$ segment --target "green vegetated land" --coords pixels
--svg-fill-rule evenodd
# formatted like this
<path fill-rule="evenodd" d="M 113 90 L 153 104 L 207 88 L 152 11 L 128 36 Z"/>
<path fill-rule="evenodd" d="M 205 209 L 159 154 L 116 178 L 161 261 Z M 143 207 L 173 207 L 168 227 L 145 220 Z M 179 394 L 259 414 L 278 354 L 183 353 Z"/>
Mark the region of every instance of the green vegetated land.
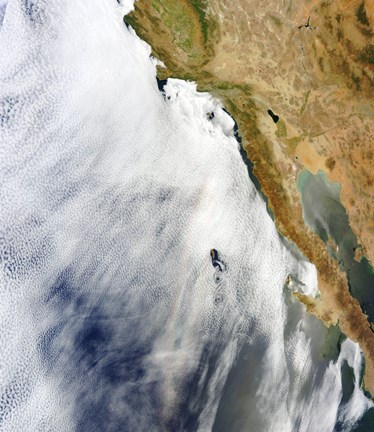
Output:
<path fill-rule="evenodd" d="M 166 66 L 166 70 L 160 70 L 159 74 L 166 77 L 175 74 L 184 79 L 196 79 L 196 74 L 208 75 L 201 70 L 213 55 L 213 44 L 218 36 L 218 26 L 213 16 L 207 13 L 207 2 L 202 0 L 159 0 L 150 2 L 141 1 L 135 2 L 135 10 L 125 17 L 125 21 L 133 27 L 141 38 L 151 45 L 154 55 L 162 60 Z M 175 47 L 172 53 L 170 47 Z"/>
<path fill-rule="evenodd" d="M 134 11 L 124 18 L 125 22 L 131 25 L 139 36 L 152 47 L 152 54 L 163 62 L 166 67 L 158 67 L 158 77 L 163 80 L 172 77 L 196 82 L 199 91 L 207 91 L 219 98 L 224 106 L 237 122 L 243 147 L 250 161 L 251 173 L 258 181 L 261 191 L 267 199 L 269 214 L 274 213 L 274 219 L 279 232 L 294 242 L 317 268 L 320 286 L 325 290 L 330 300 L 324 301 L 324 294 L 316 302 L 305 296 L 296 296 L 306 305 L 308 310 L 323 320 L 327 326 L 335 322 L 338 316 L 343 330 L 352 338 L 359 341 L 365 353 L 368 365 L 368 387 L 372 390 L 374 386 L 374 353 L 371 333 L 366 320 L 348 292 L 346 279 L 339 271 L 337 263 L 329 254 L 321 239 L 314 233 L 307 230 L 302 218 L 300 197 L 294 195 L 290 186 L 292 182 L 287 167 L 294 159 L 298 146 L 309 134 L 303 130 L 303 123 L 310 113 L 311 89 L 307 89 L 299 109 L 301 128 L 296 135 L 288 127 L 288 120 L 282 116 L 277 123 L 273 137 L 283 146 L 285 154 L 284 162 L 278 163 L 275 157 L 272 139 L 260 130 L 259 119 L 266 108 L 260 104 L 254 91 L 244 78 L 230 80 L 222 78 L 214 63 L 220 53 L 214 52 L 219 48 L 221 25 L 210 8 L 216 3 L 206 0 L 137 0 Z M 345 44 L 350 44 L 343 26 L 346 16 L 337 15 L 331 2 L 319 4 L 319 23 L 318 36 L 320 44 L 318 53 L 314 31 L 301 33 L 298 29 L 295 33 L 306 42 L 311 38 L 310 58 L 322 75 L 322 82 L 317 80 L 310 69 L 310 79 L 318 83 L 318 87 L 330 85 L 332 73 L 349 87 L 361 92 L 368 87 L 349 65 L 345 55 Z M 353 53 L 359 64 L 374 65 L 373 45 L 369 44 Z M 359 32 L 369 33 L 368 21 L 363 2 L 352 14 L 359 27 Z M 286 10 L 283 17 L 280 12 L 275 16 L 272 12 L 260 19 L 268 19 L 280 32 L 288 25 L 287 16 L 290 11 Z M 327 153 L 326 168 L 335 168 L 337 157 Z M 228 67 L 236 68 L 234 54 Z M 251 42 L 263 46 L 263 40 Z M 336 25 L 331 18 L 336 15 Z M 237 35 L 233 26 L 233 38 Z M 336 29 L 336 38 L 331 37 Z M 295 23 L 297 30 L 299 23 Z"/>

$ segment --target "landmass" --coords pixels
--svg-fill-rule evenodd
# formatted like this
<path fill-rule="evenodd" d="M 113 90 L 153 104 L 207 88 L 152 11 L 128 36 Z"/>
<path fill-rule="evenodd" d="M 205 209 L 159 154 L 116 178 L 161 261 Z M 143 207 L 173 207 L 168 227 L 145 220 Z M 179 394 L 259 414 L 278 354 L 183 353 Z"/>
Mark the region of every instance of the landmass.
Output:
<path fill-rule="evenodd" d="M 374 396 L 374 333 L 359 303 L 350 294 L 346 275 L 329 251 L 328 244 L 307 227 L 303 219 L 301 197 L 297 187 L 297 174 L 306 169 L 312 173 L 324 172 L 330 181 L 338 182 L 341 186 L 340 199 L 346 210 L 351 228 L 358 239 L 357 260 L 365 256 L 371 264 L 374 258 L 374 173 L 372 169 L 374 132 L 374 0 L 336 0 L 332 1 L 294 0 L 137 0 L 134 11 L 124 18 L 152 48 L 154 55 L 166 65 L 157 69 L 160 80 L 172 77 L 196 81 L 199 91 L 209 91 L 219 99 L 237 122 L 243 146 L 265 196 L 279 232 L 294 243 L 317 268 L 321 296 L 314 299 L 295 293 L 311 312 L 324 321 L 327 326 L 338 324 L 343 333 L 360 344 L 366 360 L 364 387 Z"/>

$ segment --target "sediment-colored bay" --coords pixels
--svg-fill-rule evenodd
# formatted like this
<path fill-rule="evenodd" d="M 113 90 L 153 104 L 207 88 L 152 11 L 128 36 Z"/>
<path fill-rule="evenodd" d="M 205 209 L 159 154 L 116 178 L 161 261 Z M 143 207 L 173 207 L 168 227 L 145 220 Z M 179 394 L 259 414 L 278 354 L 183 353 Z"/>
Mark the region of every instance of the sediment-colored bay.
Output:
<path fill-rule="evenodd" d="M 374 260 L 374 196 L 372 171 L 374 131 L 374 31 L 373 1 L 303 1 L 299 4 L 266 0 L 226 0 L 189 1 L 185 0 L 149 2 L 145 0 L 138 0 L 132 13 L 124 19 L 152 46 L 154 55 L 165 63 L 166 68 L 159 68 L 159 78 L 175 77 L 195 80 L 200 91 L 209 91 L 218 97 L 237 122 L 247 155 L 254 164 L 254 171 L 269 202 L 279 232 L 297 244 L 300 249 L 317 268 L 321 295 L 317 301 L 298 295 L 299 299 L 316 315 L 328 325 L 338 322 L 342 331 L 352 339 L 359 342 L 366 359 L 365 387 L 374 395 L 374 335 L 359 304 L 349 293 L 346 276 L 332 257 L 321 239 L 307 228 L 303 220 L 300 194 L 297 189 L 296 178 L 301 169 L 306 168 L 312 172 L 325 171 L 329 179 L 341 183 L 341 200 L 346 209 L 352 227 L 369 261 Z M 276 124 L 268 114 L 269 108 L 280 118 Z"/>

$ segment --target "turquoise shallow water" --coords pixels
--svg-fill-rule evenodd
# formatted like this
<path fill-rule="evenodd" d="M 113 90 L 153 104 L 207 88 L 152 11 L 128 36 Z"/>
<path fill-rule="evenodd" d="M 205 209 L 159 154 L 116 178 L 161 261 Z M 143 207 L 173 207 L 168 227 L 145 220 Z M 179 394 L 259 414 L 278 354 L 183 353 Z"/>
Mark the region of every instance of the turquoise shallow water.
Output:
<path fill-rule="evenodd" d="M 351 293 L 359 302 L 363 310 L 368 316 L 368 320 L 374 324 L 374 275 L 373 270 L 366 258 L 364 256 L 360 262 L 354 261 L 355 249 L 359 246 L 356 238 L 349 224 L 349 220 L 345 209 L 340 200 L 340 185 L 329 181 L 325 174 L 320 171 L 316 176 L 304 169 L 298 176 L 298 188 L 302 197 L 303 216 L 304 220 L 310 228 L 318 234 L 326 244 L 330 237 L 338 247 L 335 251 L 328 245 L 331 255 L 338 260 L 342 269 L 346 272 Z"/>
<path fill-rule="evenodd" d="M 0 132 L 0 177 L 2 201 L 0 207 L 0 350 L 7 355 L 0 355 L 0 425 L 1 432 L 48 431 L 170 431 L 351 432 L 358 419 L 373 406 L 359 389 L 362 360 L 358 345 L 346 339 L 336 348 L 340 336 L 332 330 L 326 343 L 323 324 L 308 313 L 285 283 L 289 275 L 302 292 L 316 293 L 316 269 L 280 239 L 275 226 L 249 178 L 234 138 L 233 121 L 209 94 L 198 93 L 193 83 L 170 78 L 159 93 L 151 50 L 121 20 L 133 1 L 92 0 L 88 2 L 40 2 L 10 1 L 0 36 L 0 105 L 5 109 Z"/>

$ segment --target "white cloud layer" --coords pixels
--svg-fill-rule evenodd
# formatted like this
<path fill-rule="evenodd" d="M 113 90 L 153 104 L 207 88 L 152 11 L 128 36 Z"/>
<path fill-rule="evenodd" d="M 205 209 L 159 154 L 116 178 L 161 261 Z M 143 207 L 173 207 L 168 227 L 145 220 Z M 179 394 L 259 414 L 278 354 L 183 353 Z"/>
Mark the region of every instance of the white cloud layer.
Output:
<path fill-rule="evenodd" d="M 346 341 L 337 361 L 322 359 L 318 352 L 323 342 L 323 326 L 307 314 L 283 286 L 289 273 L 297 289 L 315 296 L 317 288 L 315 268 L 293 254 L 285 247 L 249 177 L 233 134 L 233 121 L 212 96 L 196 92 L 195 84 L 169 79 L 163 96 L 157 89 L 155 63 L 150 57 L 150 48 L 122 23 L 122 16 L 133 4 L 113 0 L 67 1 L 9 0 L 0 34 L 0 285 L 0 423 L 0 431 L 79 431 L 212 430 L 226 430 L 217 420 L 235 414 L 238 430 L 331 432 L 340 417 L 350 427 L 370 405 L 358 386 L 362 358 L 357 345 Z M 246 391 L 228 397 L 224 386 L 242 344 L 247 352 L 241 371 Z M 353 368 L 356 382 L 352 396 L 342 405 L 341 366 L 345 360 Z M 225 267 L 221 272 L 212 266 L 210 249 L 215 248 Z M 218 405 L 224 392 L 227 405 Z"/>

